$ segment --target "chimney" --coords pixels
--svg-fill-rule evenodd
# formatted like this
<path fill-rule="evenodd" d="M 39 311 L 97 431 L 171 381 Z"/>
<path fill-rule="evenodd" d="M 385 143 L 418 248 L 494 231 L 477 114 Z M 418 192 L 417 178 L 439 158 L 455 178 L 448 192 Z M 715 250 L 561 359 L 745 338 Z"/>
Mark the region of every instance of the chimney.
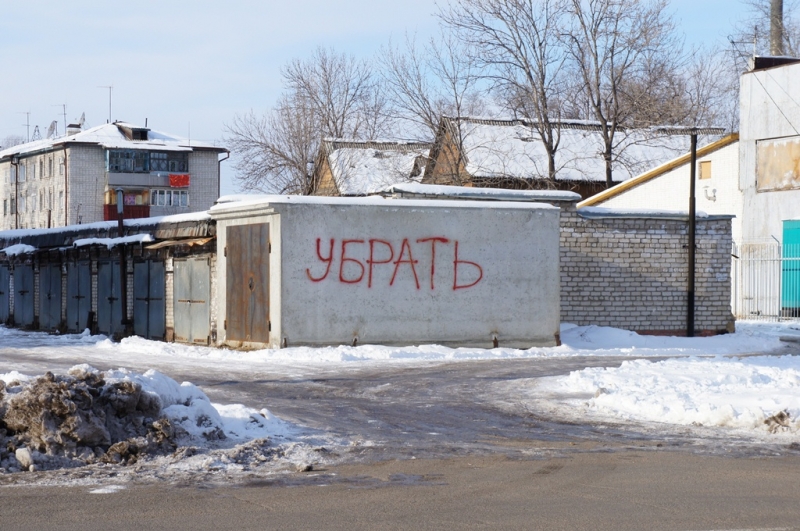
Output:
<path fill-rule="evenodd" d="M 770 11 L 770 55 L 775 56 L 784 56 L 784 48 L 783 44 L 784 40 L 783 29 L 784 31 L 783 20 L 783 0 L 771 0 Z"/>

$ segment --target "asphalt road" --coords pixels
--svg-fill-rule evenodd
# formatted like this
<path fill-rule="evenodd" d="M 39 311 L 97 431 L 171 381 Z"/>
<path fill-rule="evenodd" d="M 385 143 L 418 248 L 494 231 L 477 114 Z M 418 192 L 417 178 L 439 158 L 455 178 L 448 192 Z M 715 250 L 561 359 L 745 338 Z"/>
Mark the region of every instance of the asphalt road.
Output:
<path fill-rule="evenodd" d="M 626 451 L 606 453 L 586 452 L 543 460 L 511 460 L 504 457 L 465 457 L 441 460 L 392 460 L 369 465 L 351 465 L 248 484 L 208 488 L 193 486 L 137 486 L 109 494 L 92 494 L 89 488 L 8 488 L 0 490 L 0 527 L 5 530 L 186 529 L 529 529 L 552 530 L 800 530 L 800 496 L 798 489 L 800 458 L 728 458 L 669 451 Z"/>
<path fill-rule="evenodd" d="M 229 365 L 224 371 L 172 364 L 169 359 L 155 367 L 179 381 L 187 379 L 201 386 L 213 400 L 269 408 L 275 415 L 344 439 L 371 441 L 370 445 L 356 446 L 333 466 L 307 473 L 277 475 L 234 485 L 174 483 L 132 484 L 115 493 L 95 494 L 90 487 L 0 487 L 0 529 L 346 529 L 653 529 L 686 530 L 800 529 L 800 452 L 796 445 L 784 448 L 727 441 L 723 434 L 666 432 L 644 426 L 584 424 L 551 418 L 503 393 L 504 384 L 558 374 L 589 366 L 618 366 L 622 358 L 562 358 L 414 364 L 305 370 L 300 377 L 281 372 L 239 370 Z M 55 364 L 46 351 L 0 350 L 0 371 L 10 367 L 59 370 L 87 359 L 61 359 Z M 127 360 L 128 368 L 145 370 L 136 361 Z M 107 368 L 97 359 L 88 361 L 100 369 Z M 119 366 L 118 360 L 108 360 L 108 368 Z"/>

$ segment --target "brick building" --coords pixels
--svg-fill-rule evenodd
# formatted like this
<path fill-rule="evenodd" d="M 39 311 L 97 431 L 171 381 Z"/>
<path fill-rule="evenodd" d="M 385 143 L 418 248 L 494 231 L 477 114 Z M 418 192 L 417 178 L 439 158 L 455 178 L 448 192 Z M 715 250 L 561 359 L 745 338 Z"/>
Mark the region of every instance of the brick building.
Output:
<path fill-rule="evenodd" d="M 187 140 L 123 122 L 114 122 L 83 130 L 77 125 L 69 125 L 66 136 L 36 141 L 0 150 L 0 230 L 57 227 L 116 219 L 116 189 L 123 189 L 125 218 L 139 218 L 208 210 L 219 195 L 219 154 L 228 153 L 227 149 L 206 143 Z"/>

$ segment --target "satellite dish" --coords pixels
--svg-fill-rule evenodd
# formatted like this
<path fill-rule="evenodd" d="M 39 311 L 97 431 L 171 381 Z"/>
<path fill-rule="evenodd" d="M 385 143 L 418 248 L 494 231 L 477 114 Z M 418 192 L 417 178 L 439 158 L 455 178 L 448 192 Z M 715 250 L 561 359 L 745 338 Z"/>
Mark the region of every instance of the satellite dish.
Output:
<path fill-rule="evenodd" d="M 83 126 L 85 122 L 85 113 L 84 111 L 81 115 L 79 122 L 80 127 L 83 128 Z"/>
<path fill-rule="evenodd" d="M 55 136 L 56 132 L 57 125 L 57 121 L 53 120 L 48 128 L 47 133 L 47 139 L 51 139 Z"/>

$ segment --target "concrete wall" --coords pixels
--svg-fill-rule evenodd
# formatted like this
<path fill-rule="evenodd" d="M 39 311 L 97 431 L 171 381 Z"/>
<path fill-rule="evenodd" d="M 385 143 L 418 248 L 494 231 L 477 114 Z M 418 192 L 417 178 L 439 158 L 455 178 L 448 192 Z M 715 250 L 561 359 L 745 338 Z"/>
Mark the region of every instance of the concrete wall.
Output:
<path fill-rule="evenodd" d="M 657 219 L 644 217 L 624 218 L 584 219 L 573 207 L 561 212 L 561 321 L 582 325 L 611 326 L 640 332 L 682 334 L 686 332 L 687 296 L 687 222 L 682 220 Z M 695 330 L 697 334 L 732 331 L 730 256 L 731 245 L 730 218 L 698 218 L 696 233 Z"/>
<path fill-rule="evenodd" d="M 362 199 L 274 198 L 257 206 L 216 206 L 211 212 L 218 222 L 218 248 L 221 255 L 226 244 L 227 226 L 269 222 L 272 242 L 270 286 L 271 346 L 343 344 L 407 344 L 428 343 L 491 347 L 495 337 L 500 346 L 526 347 L 555 344 L 559 328 L 558 209 L 540 204 Z M 220 259 L 217 269 L 219 313 L 226 313 L 226 263 Z M 227 342 L 221 333 L 219 343 Z"/>
<path fill-rule="evenodd" d="M 735 242 L 741 242 L 742 193 L 739 188 L 739 154 L 738 145 L 736 142 L 697 159 L 696 206 L 697 210 L 716 215 L 732 215 L 736 216 L 732 221 L 732 237 Z M 639 208 L 688 211 L 688 205 L 690 174 L 690 164 L 685 164 L 593 206 L 630 209 Z M 699 167 L 702 162 L 711 162 L 711 177 L 707 179 L 700 179 Z"/>
<path fill-rule="evenodd" d="M 800 219 L 800 184 L 797 189 L 776 191 L 758 191 L 756 179 L 757 169 L 757 140 L 783 138 L 800 140 L 800 107 L 797 103 L 797 94 L 800 89 L 800 63 L 743 74 L 741 78 L 740 106 L 740 185 L 744 194 L 743 217 L 743 242 L 748 243 L 782 240 L 783 220 Z"/>

